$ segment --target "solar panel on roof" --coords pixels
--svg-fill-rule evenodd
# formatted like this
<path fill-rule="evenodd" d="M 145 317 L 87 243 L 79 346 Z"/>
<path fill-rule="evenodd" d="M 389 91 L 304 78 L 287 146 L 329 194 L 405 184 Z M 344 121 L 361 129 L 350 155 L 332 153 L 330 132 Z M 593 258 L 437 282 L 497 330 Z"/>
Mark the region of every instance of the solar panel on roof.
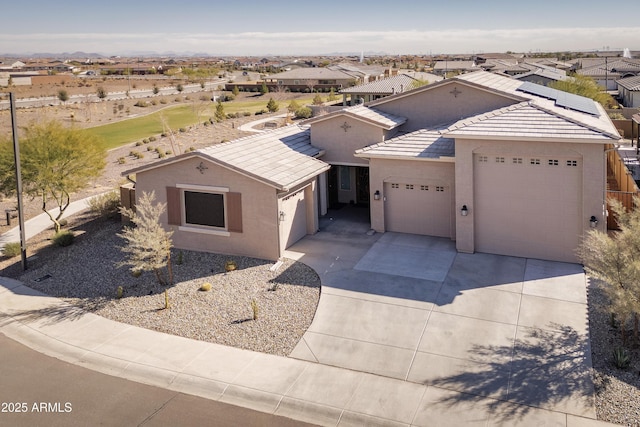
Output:
<path fill-rule="evenodd" d="M 529 82 L 525 82 L 516 90 L 553 100 L 557 106 L 597 116 L 601 115 L 594 101 L 588 98 L 533 83 Z"/>

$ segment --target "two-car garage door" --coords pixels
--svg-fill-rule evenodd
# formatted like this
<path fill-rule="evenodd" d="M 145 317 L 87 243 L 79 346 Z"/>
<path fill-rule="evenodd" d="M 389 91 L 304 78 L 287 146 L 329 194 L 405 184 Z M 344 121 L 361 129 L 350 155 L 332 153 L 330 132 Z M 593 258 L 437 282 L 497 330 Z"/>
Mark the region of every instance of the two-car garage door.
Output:
<path fill-rule="evenodd" d="M 474 155 L 474 213 L 475 251 L 536 258 L 575 261 L 574 250 L 578 245 L 581 231 L 582 181 L 582 159 L 563 156 L 550 157 L 510 156 Z"/>
<path fill-rule="evenodd" d="M 385 227 L 387 231 L 446 237 L 452 237 L 452 218 L 451 214 L 452 196 L 451 188 L 440 183 L 427 182 L 417 183 L 403 183 L 401 178 L 390 182 L 384 182 L 385 208 Z"/>

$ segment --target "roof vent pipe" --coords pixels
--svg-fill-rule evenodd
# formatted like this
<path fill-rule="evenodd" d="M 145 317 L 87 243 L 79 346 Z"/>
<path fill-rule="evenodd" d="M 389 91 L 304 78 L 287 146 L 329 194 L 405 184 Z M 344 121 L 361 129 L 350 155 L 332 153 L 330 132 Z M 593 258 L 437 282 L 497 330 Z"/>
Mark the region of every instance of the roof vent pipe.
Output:
<path fill-rule="evenodd" d="M 402 83 L 400 86 L 400 91 L 401 93 L 405 91 L 404 90 Z"/>

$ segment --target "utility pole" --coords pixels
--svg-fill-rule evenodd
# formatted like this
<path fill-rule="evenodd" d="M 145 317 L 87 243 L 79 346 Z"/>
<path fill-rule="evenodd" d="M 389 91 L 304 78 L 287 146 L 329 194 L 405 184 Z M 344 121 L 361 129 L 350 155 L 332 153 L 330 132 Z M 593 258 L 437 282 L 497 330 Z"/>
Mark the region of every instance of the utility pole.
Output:
<path fill-rule="evenodd" d="M 22 196 L 22 184 L 21 177 L 20 156 L 18 140 L 16 114 L 16 109 L 14 93 L 9 91 L 13 139 L 14 151 L 15 172 L 16 176 L 16 186 L 18 209 L 19 228 L 20 234 L 21 256 L 21 262 L 23 270 L 27 270 L 26 243 L 24 223 L 24 218 Z"/>

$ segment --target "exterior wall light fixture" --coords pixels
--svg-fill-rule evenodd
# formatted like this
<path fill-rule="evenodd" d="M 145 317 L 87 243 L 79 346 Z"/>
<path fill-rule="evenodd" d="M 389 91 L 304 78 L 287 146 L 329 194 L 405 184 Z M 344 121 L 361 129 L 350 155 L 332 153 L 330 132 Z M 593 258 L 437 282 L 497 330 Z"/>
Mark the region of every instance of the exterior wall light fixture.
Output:
<path fill-rule="evenodd" d="M 285 213 L 284 211 L 280 211 L 279 214 L 279 221 L 282 222 L 285 220 Z"/>
<path fill-rule="evenodd" d="M 378 191 L 377 189 L 374 193 L 374 200 L 380 200 L 381 196 L 379 189 Z"/>
<path fill-rule="evenodd" d="M 463 205 L 460 211 L 461 215 L 463 216 L 467 216 L 469 212 L 467 205 Z"/>
<path fill-rule="evenodd" d="M 590 227 L 592 228 L 596 228 L 598 224 L 598 219 L 594 216 L 592 215 L 589 221 L 590 223 Z"/>

